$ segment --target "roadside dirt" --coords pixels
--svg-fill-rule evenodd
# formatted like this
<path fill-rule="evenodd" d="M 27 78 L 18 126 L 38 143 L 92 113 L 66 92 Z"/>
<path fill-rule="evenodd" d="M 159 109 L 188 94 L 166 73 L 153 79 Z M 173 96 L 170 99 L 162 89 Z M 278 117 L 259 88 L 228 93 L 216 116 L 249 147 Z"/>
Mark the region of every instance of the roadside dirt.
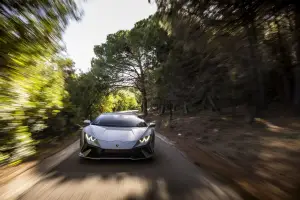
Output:
<path fill-rule="evenodd" d="M 0 186 L 9 181 L 13 178 L 27 170 L 35 166 L 41 161 L 57 153 L 76 141 L 78 139 L 78 135 L 79 134 L 75 133 L 73 134 L 62 138 L 58 140 L 54 140 L 50 142 L 43 142 L 38 146 L 37 147 L 37 154 L 31 157 L 17 165 L 13 166 L 4 166 L 0 167 Z"/>
<path fill-rule="evenodd" d="M 199 115 L 181 116 L 175 116 L 171 122 L 167 116 L 150 115 L 146 120 L 157 120 L 157 131 L 175 142 L 179 149 L 186 153 L 189 158 L 197 165 L 205 169 L 221 179 L 232 182 L 235 186 L 253 195 L 253 198 L 267 200 L 300 199 L 300 119 L 287 116 L 283 114 L 279 116 L 275 115 L 271 112 L 263 118 L 257 118 L 255 122 L 251 125 L 246 124 L 242 115 L 233 117 L 228 115 L 220 115 L 210 112 L 202 111 Z"/>

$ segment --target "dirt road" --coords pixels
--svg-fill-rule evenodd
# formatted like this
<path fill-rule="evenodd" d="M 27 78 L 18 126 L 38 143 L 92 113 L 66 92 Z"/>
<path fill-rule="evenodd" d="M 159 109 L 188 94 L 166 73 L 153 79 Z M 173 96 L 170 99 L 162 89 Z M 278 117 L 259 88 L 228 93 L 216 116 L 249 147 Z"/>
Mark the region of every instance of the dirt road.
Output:
<path fill-rule="evenodd" d="M 157 137 L 156 144 L 156 159 L 152 161 L 88 161 L 84 163 L 80 163 L 78 157 L 78 152 L 75 153 L 49 173 L 47 176 L 19 198 L 23 200 L 48 199 L 88 199 L 111 200 L 120 199 L 131 200 L 138 199 L 136 200 L 146 199 L 161 200 L 186 199 L 191 200 L 195 199 L 200 200 L 236 200 L 242 198 L 227 185 L 222 184 L 211 178 L 196 166 L 188 161 L 176 148 Z"/>

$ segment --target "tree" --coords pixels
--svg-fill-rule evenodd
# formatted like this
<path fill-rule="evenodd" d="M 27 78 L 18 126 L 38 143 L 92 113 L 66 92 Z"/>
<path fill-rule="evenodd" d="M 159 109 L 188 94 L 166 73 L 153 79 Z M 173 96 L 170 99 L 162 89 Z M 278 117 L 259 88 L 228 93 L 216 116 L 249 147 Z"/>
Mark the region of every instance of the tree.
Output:
<path fill-rule="evenodd" d="M 100 101 L 100 110 L 102 113 L 105 112 L 110 112 L 119 111 L 136 109 L 138 107 L 138 103 L 137 103 L 135 94 L 131 92 L 128 90 L 121 89 L 113 92 L 106 96 L 103 96 Z"/>
<path fill-rule="evenodd" d="M 97 78 L 93 73 L 92 71 L 91 71 L 84 74 L 81 74 L 73 80 L 68 89 L 70 93 L 70 100 L 77 110 L 77 115 L 82 117 L 91 119 L 92 118 L 99 113 L 99 106 L 98 104 L 101 97 L 107 95 L 109 92 L 109 83 L 106 82 L 102 80 L 97 79 Z"/>
<path fill-rule="evenodd" d="M 244 103 L 248 105 L 252 120 L 259 110 L 265 109 L 268 103 L 279 97 L 285 104 L 290 105 L 292 98 L 296 107 L 299 97 L 298 81 L 297 74 L 298 58 L 297 54 L 299 45 L 293 45 L 299 43 L 297 24 L 299 20 L 296 16 L 300 14 L 296 1 L 274 1 L 266 0 L 262 1 L 254 0 L 218 1 L 213 0 L 203 1 L 190 0 L 176 1 L 156 0 L 159 16 L 164 28 L 169 32 L 173 42 L 167 59 L 161 72 L 161 76 L 157 82 L 159 88 L 167 88 L 169 95 L 165 96 L 166 92 L 159 95 L 164 98 L 185 105 L 202 105 L 202 107 L 231 106 Z"/>
<path fill-rule="evenodd" d="M 70 19 L 78 20 L 81 15 L 81 11 L 73 0 L 51 1 L 46 0 L 26 1 L 17 0 L 13 1 L 5 0 L 0 2 L 0 111 L 0 163 L 5 162 L 14 162 L 27 157 L 35 153 L 35 145 L 37 141 L 37 136 L 47 128 L 48 122 L 57 117 L 58 113 L 64 109 L 68 93 L 65 89 L 66 78 L 74 72 L 68 70 L 72 68 L 73 62 L 68 59 L 58 58 L 57 55 L 63 48 L 61 44 L 61 35 Z M 58 133 L 52 130 L 52 134 Z"/>
<path fill-rule="evenodd" d="M 155 16 L 150 16 L 148 19 L 142 20 L 136 23 L 133 29 L 129 31 L 122 30 L 108 36 L 105 44 L 95 46 L 94 50 L 96 57 L 92 62 L 92 68 L 99 70 L 101 72 L 101 76 L 105 76 L 110 78 L 111 82 L 110 84 L 114 87 L 123 86 L 132 86 L 140 91 L 142 98 L 142 109 L 145 115 L 147 115 L 148 102 L 147 91 L 150 85 L 152 85 L 150 81 L 150 75 L 159 64 L 158 59 L 159 55 L 159 51 L 164 45 L 163 37 L 166 36 L 166 32 L 161 29 L 158 21 Z"/>
<path fill-rule="evenodd" d="M 1 69 L 7 68 L 12 69 L 16 69 L 16 67 L 24 67 L 22 66 L 17 66 L 17 62 L 12 61 L 22 54 L 25 56 L 44 55 L 61 49 L 60 41 L 61 39 L 61 35 L 67 24 L 70 19 L 74 19 L 78 20 L 81 15 L 81 12 L 74 1 L 66 1 L 68 0 L 56 1 L 41 0 L 35 1 L 9 1 L 7 0 L 0 3 L 0 38 L 1 36 L 0 45 L 0 61 Z"/>

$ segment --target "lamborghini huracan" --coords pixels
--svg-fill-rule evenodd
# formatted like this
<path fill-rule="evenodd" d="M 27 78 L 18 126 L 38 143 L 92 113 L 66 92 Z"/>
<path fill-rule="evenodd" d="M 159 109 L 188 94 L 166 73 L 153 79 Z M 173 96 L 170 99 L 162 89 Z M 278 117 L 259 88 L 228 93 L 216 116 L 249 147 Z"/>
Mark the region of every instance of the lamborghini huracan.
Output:
<path fill-rule="evenodd" d="M 125 159 L 136 160 L 152 158 L 154 154 L 155 134 L 155 123 L 146 123 L 143 119 L 139 118 L 136 114 L 119 112 L 120 113 L 106 113 L 99 115 L 94 121 L 85 120 L 84 122 L 87 126 L 82 129 L 80 140 L 80 151 L 79 155 L 81 159 Z"/>

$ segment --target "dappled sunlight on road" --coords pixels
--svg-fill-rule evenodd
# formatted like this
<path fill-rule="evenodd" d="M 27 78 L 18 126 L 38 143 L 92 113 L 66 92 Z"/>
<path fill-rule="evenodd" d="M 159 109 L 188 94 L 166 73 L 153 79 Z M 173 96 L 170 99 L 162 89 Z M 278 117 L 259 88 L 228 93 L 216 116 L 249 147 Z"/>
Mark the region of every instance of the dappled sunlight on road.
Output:
<path fill-rule="evenodd" d="M 294 130 L 288 127 L 284 127 L 276 125 L 269 121 L 261 118 L 255 118 L 256 122 L 262 123 L 262 124 L 266 126 L 267 130 L 272 131 L 270 132 L 278 133 L 293 134 L 293 133 L 295 134 L 300 133 L 296 130 Z"/>
<path fill-rule="evenodd" d="M 21 199 L 31 199 L 32 192 L 34 192 L 34 196 L 43 199 L 66 199 L 76 197 L 79 199 L 98 199 L 99 197 L 112 200 L 123 199 L 127 200 L 138 199 L 170 200 L 175 199 L 189 199 L 205 200 L 209 199 L 214 200 L 241 199 L 229 186 L 212 184 L 209 179 L 207 181 L 205 185 L 201 185 L 197 188 L 192 189 L 186 193 L 184 192 L 184 188 L 182 193 L 179 188 L 175 192 L 176 196 L 169 191 L 170 184 L 163 177 L 154 179 L 132 175 L 125 173 L 119 173 L 109 177 L 99 176 L 96 174 L 90 174 L 79 179 L 70 179 L 56 173 L 51 174 L 31 191 L 24 195 Z M 203 180 L 203 177 L 199 177 L 199 181 Z"/>
<path fill-rule="evenodd" d="M 235 191 L 229 188 L 229 185 L 223 184 L 209 176 L 187 160 L 173 146 L 168 144 L 157 138 L 156 147 L 156 158 L 152 161 L 135 161 L 118 160 L 102 161 L 87 160 L 84 162 L 79 162 L 77 152 L 58 166 L 42 180 L 20 198 L 24 200 L 41 199 L 93 199 L 114 200 L 118 199 L 131 200 L 140 200 L 144 199 L 155 200 L 171 200 L 175 199 L 186 200 L 205 200 L 209 199 L 214 200 L 223 200 L 229 199 L 238 200 L 242 199 Z"/>
<path fill-rule="evenodd" d="M 297 189 L 299 182 L 299 170 L 297 166 L 300 166 L 299 159 L 300 151 L 299 140 L 284 138 L 276 132 L 276 135 L 265 135 L 259 138 L 259 142 L 260 146 L 257 153 L 257 157 L 249 167 L 251 167 L 253 176 L 252 175 L 253 180 L 248 180 L 248 185 L 243 185 L 247 188 L 258 196 L 262 197 L 272 197 L 273 200 L 289 199 Z M 256 189 L 252 188 L 249 184 L 250 183 L 255 186 Z M 265 188 L 262 190 L 256 190 L 260 188 Z M 283 135 L 287 132 L 283 133 Z"/>
<path fill-rule="evenodd" d="M 192 196 L 188 196 L 191 198 L 185 198 L 188 199 L 195 199 L 199 198 L 204 200 L 209 199 L 215 200 L 219 199 L 224 200 L 229 200 L 231 199 L 240 200 L 245 198 L 241 198 L 233 189 L 233 188 L 228 185 L 224 184 L 216 183 L 213 182 L 209 179 L 202 176 L 199 176 L 198 179 L 202 181 L 205 186 L 206 187 L 201 187 L 197 189 L 194 189 L 191 193 Z"/>

